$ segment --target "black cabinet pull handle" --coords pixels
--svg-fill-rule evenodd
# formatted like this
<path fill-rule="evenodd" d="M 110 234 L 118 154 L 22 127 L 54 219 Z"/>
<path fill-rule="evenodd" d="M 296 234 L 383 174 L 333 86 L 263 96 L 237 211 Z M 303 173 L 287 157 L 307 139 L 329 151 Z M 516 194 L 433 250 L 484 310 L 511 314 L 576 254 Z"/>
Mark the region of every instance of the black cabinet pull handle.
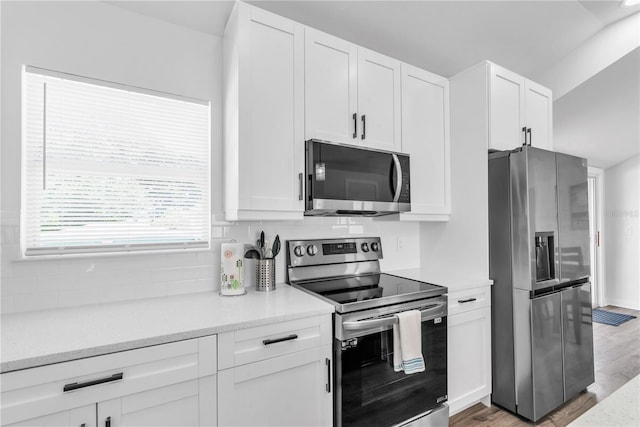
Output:
<path fill-rule="evenodd" d="M 86 423 L 83 423 L 79 426 L 82 427 L 86 427 Z"/>
<path fill-rule="evenodd" d="M 328 358 L 326 358 L 325 361 L 327 368 L 327 378 L 326 391 L 327 393 L 331 393 L 331 381 L 332 375 L 331 364 L 331 360 Z"/>
<path fill-rule="evenodd" d="M 363 114 L 361 118 L 362 122 L 362 134 L 361 138 L 363 141 L 366 137 L 366 116 L 364 115 Z"/>
<path fill-rule="evenodd" d="M 354 139 L 357 138 L 357 113 L 353 113 L 352 117 L 354 124 L 354 131 L 352 136 Z"/>
<path fill-rule="evenodd" d="M 531 146 L 532 144 L 532 129 L 530 128 L 527 129 L 527 133 L 529 136 L 529 144 L 527 145 Z"/>
<path fill-rule="evenodd" d="M 111 427 L 111 417 L 107 417 L 105 421 L 105 427 Z"/>
<path fill-rule="evenodd" d="M 527 129 L 528 128 L 524 127 L 523 126 L 522 131 L 524 135 L 524 141 L 522 145 L 525 146 L 527 146 Z"/>
<path fill-rule="evenodd" d="M 472 298 L 471 298 L 460 300 L 457 301 L 462 304 L 462 303 L 466 303 L 476 301 L 476 298 L 474 297 Z"/>
<path fill-rule="evenodd" d="M 284 337 L 272 339 L 267 339 L 262 341 L 264 345 L 268 345 L 280 342 L 292 340 L 299 338 L 297 334 L 291 334 L 291 335 Z"/>
<path fill-rule="evenodd" d="M 119 380 L 123 380 L 123 372 L 111 375 L 112 376 L 80 383 L 72 383 L 64 385 L 63 391 L 66 392 L 78 389 L 92 386 L 100 384 Z"/>

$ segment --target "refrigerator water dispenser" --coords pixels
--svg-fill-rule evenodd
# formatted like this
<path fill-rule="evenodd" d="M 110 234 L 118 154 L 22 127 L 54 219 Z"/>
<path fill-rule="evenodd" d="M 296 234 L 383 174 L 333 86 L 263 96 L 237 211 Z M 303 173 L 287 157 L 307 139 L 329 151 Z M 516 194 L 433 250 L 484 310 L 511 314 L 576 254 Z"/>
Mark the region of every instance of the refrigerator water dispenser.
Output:
<path fill-rule="evenodd" d="M 535 232 L 535 243 L 536 269 L 536 282 L 546 281 L 555 278 L 554 259 L 554 232 Z"/>

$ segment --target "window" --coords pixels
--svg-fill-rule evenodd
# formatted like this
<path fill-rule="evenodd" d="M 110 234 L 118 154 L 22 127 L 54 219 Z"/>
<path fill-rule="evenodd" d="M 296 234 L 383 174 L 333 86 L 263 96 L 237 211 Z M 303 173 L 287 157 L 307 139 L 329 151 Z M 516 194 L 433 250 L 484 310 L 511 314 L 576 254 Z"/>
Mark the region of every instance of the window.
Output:
<path fill-rule="evenodd" d="M 208 102 L 190 99 L 26 66 L 23 75 L 22 235 L 21 244 L 25 255 L 104 252 L 159 249 L 208 247 L 210 232 L 210 111 Z"/>

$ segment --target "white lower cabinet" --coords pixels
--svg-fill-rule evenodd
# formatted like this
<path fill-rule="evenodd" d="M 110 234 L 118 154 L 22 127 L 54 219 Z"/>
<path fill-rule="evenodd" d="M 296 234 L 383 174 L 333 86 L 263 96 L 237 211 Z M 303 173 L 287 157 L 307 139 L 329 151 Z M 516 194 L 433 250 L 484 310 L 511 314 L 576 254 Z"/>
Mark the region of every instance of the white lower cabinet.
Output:
<path fill-rule="evenodd" d="M 141 392 L 106 401 L 98 402 L 97 411 L 98 426 L 104 427 L 117 426 L 199 426 L 198 410 L 199 400 L 198 379 L 193 380 Z"/>
<path fill-rule="evenodd" d="M 201 338 L 148 347 L 2 374 L 2 426 L 89 426 L 108 427 L 131 426 L 212 426 L 217 424 L 216 401 L 216 335 Z"/>
<path fill-rule="evenodd" d="M 331 348 L 326 346 L 303 351 L 221 371 L 218 378 L 218 383 L 221 391 L 218 402 L 219 410 L 219 424 L 223 426 L 237 425 L 242 426 L 254 425 L 269 426 L 278 426 L 331 425 L 331 411 L 323 412 L 327 405 L 331 405 L 331 394 L 327 391 L 329 362 L 331 358 Z"/>
<path fill-rule="evenodd" d="M 330 426 L 333 420 L 332 403 L 332 382 L 331 317 L 327 315 L 274 324 L 220 334 L 218 384 L 218 423 L 223 426 L 239 425 L 284 426 Z"/>
<path fill-rule="evenodd" d="M 490 286 L 451 293 L 449 295 L 448 338 L 448 403 L 450 407 L 450 416 L 478 402 L 489 403 L 491 391 L 491 327 Z"/>
<path fill-rule="evenodd" d="M 3 424 L 3 426 L 12 427 L 52 426 L 67 427 L 96 427 L 96 404 L 92 404 L 81 407 L 36 417 L 23 420 L 15 423 L 7 424 Z"/>

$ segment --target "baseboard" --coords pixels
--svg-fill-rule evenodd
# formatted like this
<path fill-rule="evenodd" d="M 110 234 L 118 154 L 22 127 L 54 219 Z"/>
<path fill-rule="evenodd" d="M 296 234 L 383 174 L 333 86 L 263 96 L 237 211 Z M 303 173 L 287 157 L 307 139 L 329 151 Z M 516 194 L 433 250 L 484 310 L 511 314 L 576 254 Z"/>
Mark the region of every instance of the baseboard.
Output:
<path fill-rule="evenodd" d="M 609 305 L 623 308 L 636 310 L 640 310 L 640 302 L 627 299 L 619 299 L 605 298 L 604 302 L 603 307 Z"/>
<path fill-rule="evenodd" d="M 491 405 L 491 394 L 483 395 L 477 393 L 473 393 L 455 400 L 447 402 L 449 406 L 450 410 L 450 417 L 478 403 L 481 403 L 487 407 Z"/>

